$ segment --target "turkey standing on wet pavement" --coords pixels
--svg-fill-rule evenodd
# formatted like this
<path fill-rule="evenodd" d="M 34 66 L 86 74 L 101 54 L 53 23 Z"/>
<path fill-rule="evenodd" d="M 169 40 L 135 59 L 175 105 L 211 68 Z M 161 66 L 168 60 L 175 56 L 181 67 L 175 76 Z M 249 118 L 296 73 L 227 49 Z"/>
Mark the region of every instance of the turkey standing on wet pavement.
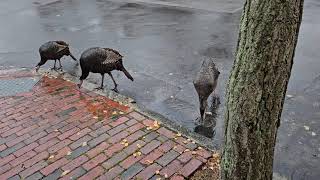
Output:
<path fill-rule="evenodd" d="M 100 73 L 102 77 L 101 86 L 95 89 L 103 89 L 104 75 L 107 72 L 112 79 L 114 86 L 115 86 L 113 90 L 117 92 L 117 84 L 114 79 L 111 73 L 111 71 L 115 70 L 122 71 L 126 76 L 126 77 L 132 81 L 134 80 L 133 78 L 125 68 L 124 68 L 122 60 L 123 57 L 118 51 L 108 48 L 93 47 L 88 49 L 83 52 L 80 58 L 80 64 L 82 72 L 82 74 L 80 78 L 80 83 L 78 84 L 79 88 L 80 88 L 83 82 L 83 80 L 87 78 L 90 72 L 95 73 Z"/>
<path fill-rule="evenodd" d="M 71 53 L 69 49 L 69 45 L 66 42 L 62 41 L 49 41 L 40 46 L 39 51 L 41 59 L 37 66 L 36 67 L 36 71 L 38 71 L 40 67 L 41 66 L 47 62 L 47 60 L 55 60 L 54 67 L 50 69 L 56 70 L 63 70 L 62 69 L 62 67 L 60 59 L 64 56 L 71 56 L 72 59 L 77 62 L 77 60 Z M 57 69 L 56 66 L 56 62 L 58 59 L 60 67 Z"/>
<path fill-rule="evenodd" d="M 207 106 L 207 100 L 209 96 L 213 93 L 216 88 L 220 72 L 219 72 L 214 63 L 212 59 L 208 59 L 203 61 L 201 68 L 193 82 L 195 88 L 198 94 L 199 98 L 200 105 L 200 109 L 201 121 L 203 120 L 204 113 Z"/>

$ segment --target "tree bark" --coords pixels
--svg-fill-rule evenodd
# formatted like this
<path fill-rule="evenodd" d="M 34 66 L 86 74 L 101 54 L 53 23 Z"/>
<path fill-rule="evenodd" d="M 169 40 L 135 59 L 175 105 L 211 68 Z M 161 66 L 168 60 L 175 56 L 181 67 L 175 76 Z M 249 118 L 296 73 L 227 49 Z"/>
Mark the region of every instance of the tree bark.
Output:
<path fill-rule="evenodd" d="M 235 61 L 229 80 L 227 91 L 227 97 L 225 117 L 225 139 L 223 153 L 222 157 L 221 174 L 222 179 L 247 180 L 265 180 L 272 179 L 272 175 L 274 148 L 286 91 L 291 72 L 298 35 L 301 22 L 304 0 L 246 0 L 241 20 L 239 36 Z"/>

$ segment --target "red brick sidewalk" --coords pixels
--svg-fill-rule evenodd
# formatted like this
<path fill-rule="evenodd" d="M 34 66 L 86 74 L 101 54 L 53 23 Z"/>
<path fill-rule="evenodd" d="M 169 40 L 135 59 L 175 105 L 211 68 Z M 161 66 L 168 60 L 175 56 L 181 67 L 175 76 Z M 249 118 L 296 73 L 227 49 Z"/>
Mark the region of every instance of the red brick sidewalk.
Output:
<path fill-rule="evenodd" d="M 146 179 L 183 179 L 190 176 L 211 156 L 211 152 L 205 150 L 190 140 L 162 126 L 156 121 L 142 115 L 126 106 L 122 105 L 107 98 L 85 90 L 79 91 L 73 83 L 57 78 L 43 77 L 31 91 L 8 97 L 0 97 L 0 180 L 7 179 L 60 179 Z M 20 78 L 15 72 L 15 76 L 0 74 L 0 80 L 8 78 Z M 22 77 L 32 76 L 31 74 L 21 73 Z"/>

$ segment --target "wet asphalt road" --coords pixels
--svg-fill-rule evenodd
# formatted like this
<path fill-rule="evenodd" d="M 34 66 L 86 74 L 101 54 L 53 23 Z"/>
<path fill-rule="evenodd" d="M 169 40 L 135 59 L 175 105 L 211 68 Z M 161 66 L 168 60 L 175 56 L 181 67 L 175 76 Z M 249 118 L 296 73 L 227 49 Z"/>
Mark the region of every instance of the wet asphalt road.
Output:
<path fill-rule="evenodd" d="M 71 44 L 71 50 L 78 59 L 85 49 L 94 46 L 108 47 L 118 49 L 124 56 L 124 64 L 134 77 L 135 81 L 131 82 L 122 74 L 117 72 L 113 73 L 122 94 L 133 97 L 138 103 L 190 129 L 195 127 L 194 120 L 199 116 L 198 109 L 198 100 L 191 81 L 199 68 L 203 58 L 213 57 L 221 73 L 216 93 L 220 97 L 222 104 L 218 110 L 218 119 L 215 140 L 221 143 L 223 126 L 223 109 L 225 85 L 233 62 L 233 54 L 237 39 L 237 29 L 241 12 L 242 0 L 216 1 L 202 0 L 198 2 L 176 0 L 172 1 L 151 0 L 146 3 L 141 0 L 137 3 L 133 0 L 110 1 L 104 0 L 87 1 L 83 0 L 46 0 L 42 1 L 22 0 L 1 0 L 0 5 L 0 68 L 17 67 L 34 67 L 39 61 L 38 49 L 41 44 L 49 40 L 65 40 Z M 281 124 L 278 135 L 274 167 L 276 172 L 290 179 L 319 179 L 320 153 L 320 60 L 320 47 L 317 43 L 320 39 L 320 0 L 305 0 L 305 10 L 296 55 Z M 81 71 L 68 56 L 62 60 L 65 70 L 79 77 Z M 89 80 L 100 84 L 100 75 L 91 74 Z M 111 80 L 107 77 L 105 83 L 110 88 L 114 87 Z M 53 66 L 53 62 L 48 62 L 45 67 Z"/>

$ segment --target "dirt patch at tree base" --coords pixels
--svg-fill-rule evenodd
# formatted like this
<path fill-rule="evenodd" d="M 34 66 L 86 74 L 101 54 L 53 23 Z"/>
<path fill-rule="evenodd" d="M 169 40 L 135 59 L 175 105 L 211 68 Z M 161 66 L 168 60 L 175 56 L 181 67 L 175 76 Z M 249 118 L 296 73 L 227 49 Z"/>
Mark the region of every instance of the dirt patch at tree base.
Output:
<path fill-rule="evenodd" d="M 212 158 L 210 158 L 206 164 L 199 170 L 189 179 L 194 180 L 202 180 L 206 179 L 211 180 L 216 180 L 220 179 L 220 156 L 218 153 L 214 153 Z"/>

